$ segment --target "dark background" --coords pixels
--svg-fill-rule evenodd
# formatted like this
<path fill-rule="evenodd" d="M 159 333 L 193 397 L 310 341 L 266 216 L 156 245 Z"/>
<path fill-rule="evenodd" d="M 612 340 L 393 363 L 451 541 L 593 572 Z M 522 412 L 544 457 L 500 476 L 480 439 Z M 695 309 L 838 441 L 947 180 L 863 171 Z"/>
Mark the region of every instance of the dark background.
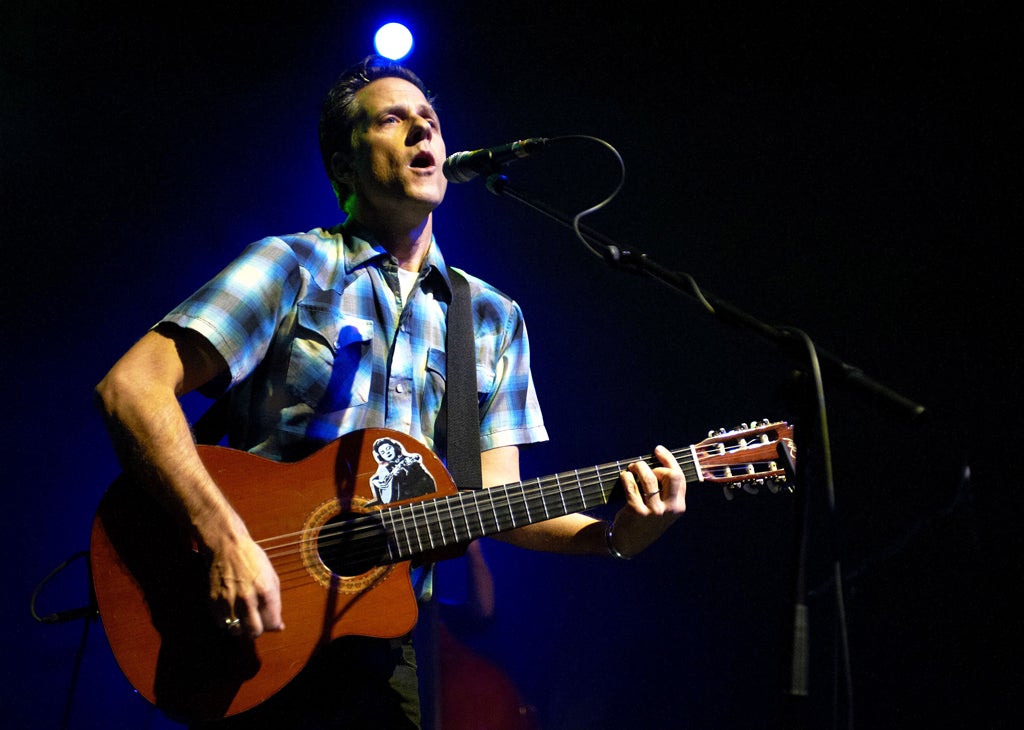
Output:
<path fill-rule="evenodd" d="M 119 470 L 91 402 L 91 388 L 136 337 L 255 238 L 334 224 L 339 216 L 319 161 L 315 132 L 320 98 L 340 69 L 371 51 L 371 32 L 394 9 L 412 26 L 419 42 L 409 62 L 437 92 L 449 153 L 535 136 L 590 135 L 614 145 L 627 166 L 623 191 L 587 224 L 673 270 L 690 272 L 705 289 L 769 324 L 801 328 L 820 346 L 928 410 L 915 420 L 826 375 L 826 402 L 836 513 L 830 517 L 825 450 L 810 427 L 800 445 L 811 489 L 807 573 L 811 639 L 808 727 L 843 727 L 847 711 L 832 572 L 833 559 L 843 565 L 855 722 L 860 727 L 1016 728 L 1022 679 L 1020 476 L 1011 458 L 1020 442 L 1019 245 L 1020 15 L 985 4 L 830 4 L 828 11 L 785 2 L 757 12 L 737 2 L 671 13 L 638 3 L 604 11 L 581 4 L 393 3 L 380 11 L 315 0 L 283 3 L 210 3 L 204 7 L 57 2 L 5 3 L 0 13 L 2 192 L 5 533 L 0 723 L 11 728 L 130 728 L 167 726 L 123 681 L 98 624 L 34 622 L 29 610 L 32 592 L 52 569 L 86 548 L 96 502 Z M 693 485 L 687 514 L 660 543 L 630 563 L 525 553 L 487 543 L 498 586 L 499 624 L 481 648 L 515 679 L 547 728 L 756 728 L 781 726 L 789 649 L 795 497 L 767 493 L 726 502 L 717 487 Z M 524 454 L 524 478 L 696 442 L 710 429 L 762 418 L 799 421 L 787 385 L 798 364 L 771 342 L 707 316 L 692 298 L 588 255 L 568 230 L 477 182 L 451 187 L 434 225 L 448 260 L 492 282 L 522 303 L 530 329 L 535 375 L 552 441 Z M 616 161 L 601 144 L 569 139 L 508 168 L 508 180 L 573 213 L 606 197 L 616 180 Z M 83 606 L 88 592 L 84 560 L 75 560 L 40 590 L 35 609 L 43 615 Z M 458 563 L 445 587 L 457 594 Z"/>

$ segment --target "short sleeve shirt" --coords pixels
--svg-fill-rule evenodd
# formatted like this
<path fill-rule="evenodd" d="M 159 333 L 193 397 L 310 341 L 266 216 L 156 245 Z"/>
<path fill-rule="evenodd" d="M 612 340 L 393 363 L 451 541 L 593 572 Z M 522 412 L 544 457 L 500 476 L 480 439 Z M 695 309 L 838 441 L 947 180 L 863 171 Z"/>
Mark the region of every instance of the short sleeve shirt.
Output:
<path fill-rule="evenodd" d="M 211 342 L 228 364 L 232 389 L 228 445 L 278 460 L 298 460 L 337 437 L 362 428 L 383 427 L 405 432 L 443 455 L 443 444 L 435 444 L 435 429 L 445 389 L 446 315 L 452 292 L 441 250 L 434 240 L 407 301 L 401 301 L 397 261 L 366 235 L 343 226 L 257 240 L 214 278 L 161 320 L 197 331 Z M 464 273 L 472 295 L 481 450 L 547 440 L 530 368 L 529 340 L 519 304 L 482 280 Z"/>

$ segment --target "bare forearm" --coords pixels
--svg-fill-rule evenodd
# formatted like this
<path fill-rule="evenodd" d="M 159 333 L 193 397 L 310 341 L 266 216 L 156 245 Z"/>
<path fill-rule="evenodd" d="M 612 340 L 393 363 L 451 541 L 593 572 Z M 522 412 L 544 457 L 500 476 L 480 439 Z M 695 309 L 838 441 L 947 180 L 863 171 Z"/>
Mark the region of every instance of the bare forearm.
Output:
<path fill-rule="evenodd" d="M 98 390 L 104 419 L 113 444 L 123 468 L 139 483 L 145 486 L 173 513 L 189 526 L 194 527 L 203 544 L 209 544 L 215 537 L 239 528 L 227 503 L 206 471 L 197 453 L 189 426 L 176 397 L 138 387 L 118 388 L 106 381 Z"/>
<path fill-rule="evenodd" d="M 566 554 L 591 555 L 607 555 L 605 536 L 607 523 L 583 514 L 572 514 L 522 527 L 496 536 L 499 540 L 527 549 Z"/>
<path fill-rule="evenodd" d="M 169 508 L 180 516 L 210 553 L 209 594 L 214 616 L 232 629 L 256 638 L 266 630 L 283 630 L 279 577 L 265 552 L 253 539 L 238 513 L 233 509 L 208 472 L 199 455 L 178 398 L 228 372 L 227 364 L 210 342 L 198 334 L 176 327 L 159 327 L 144 336 L 122 356 L 96 388 L 97 399 L 124 469 L 134 472 Z"/>
<path fill-rule="evenodd" d="M 191 431 L 178 400 L 183 381 L 181 369 L 166 353 L 174 344 L 158 336 L 148 336 L 113 367 L 96 388 L 97 400 L 119 459 L 127 472 L 149 488 L 175 513 L 196 529 L 200 538 L 207 543 L 217 535 L 225 535 L 244 528 L 207 472 L 196 450 Z"/>
<path fill-rule="evenodd" d="M 526 526 L 496 535 L 496 539 L 527 549 L 568 554 L 608 554 L 604 534 L 606 524 L 585 514 L 571 514 Z M 518 451 L 517 447 L 507 447 L 482 452 L 483 482 L 486 487 L 517 482 L 520 477 Z"/>

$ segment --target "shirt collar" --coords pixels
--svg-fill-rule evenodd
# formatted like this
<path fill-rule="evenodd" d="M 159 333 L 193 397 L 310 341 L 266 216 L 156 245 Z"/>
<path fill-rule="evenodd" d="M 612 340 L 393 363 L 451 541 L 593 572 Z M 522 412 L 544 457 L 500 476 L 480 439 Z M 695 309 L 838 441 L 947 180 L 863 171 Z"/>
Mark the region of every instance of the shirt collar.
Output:
<path fill-rule="evenodd" d="M 346 274 L 350 274 L 355 270 L 389 256 L 388 252 L 378 243 L 368 231 L 357 223 L 350 219 L 331 230 L 343 235 L 343 241 L 347 254 L 345 258 Z M 430 247 L 421 267 L 427 281 L 438 280 L 447 294 L 446 300 L 450 302 L 453 290 L 444 258 L 434 237 L 432 235 Z"/>

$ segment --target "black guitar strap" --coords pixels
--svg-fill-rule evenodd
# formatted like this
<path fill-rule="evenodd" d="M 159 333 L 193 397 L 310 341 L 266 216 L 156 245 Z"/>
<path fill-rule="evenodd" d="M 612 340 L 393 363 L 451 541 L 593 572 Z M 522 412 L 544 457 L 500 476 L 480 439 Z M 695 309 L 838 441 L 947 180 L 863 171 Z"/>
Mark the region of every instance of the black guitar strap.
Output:
<path fill-rule="evenodd" d="M 480 455 L 479 411 L 476 377 L 476 362 L 470 286 L 461 274 L 449 267 L 448 272 L 452 288 L 452 300 L 447 311 L 446 354 L 446 389 L 442 406 L 435 427 L 435 444 L 445 445 L 446 465 L 457 487 L 474 489 L 482 486 Z M 417 626 L 416 648 L 420 681 L 428 691 L 421 693 L 421 716 L 424 730 L 442 730 L 441 707 L 440 647 L 438 642 L 439 608 L 433 589 L 434 568 L 432 564 L 423 567 L 417 588 L 421 618 Z"/>
<path fill-rule="evenodd" d="M 449 267 L 448 271 L 453 290 L 452 300 L 447 313 L 446 358 L 446 386 L 444 414 L 446 432 L 446 457 L 447 467 L 457 487 L 474 489 L 482 487 L 480 456 L 480 422 L 476 375 L 476 363 L 470 289 L 468 282 L 459 272 Z"/>

